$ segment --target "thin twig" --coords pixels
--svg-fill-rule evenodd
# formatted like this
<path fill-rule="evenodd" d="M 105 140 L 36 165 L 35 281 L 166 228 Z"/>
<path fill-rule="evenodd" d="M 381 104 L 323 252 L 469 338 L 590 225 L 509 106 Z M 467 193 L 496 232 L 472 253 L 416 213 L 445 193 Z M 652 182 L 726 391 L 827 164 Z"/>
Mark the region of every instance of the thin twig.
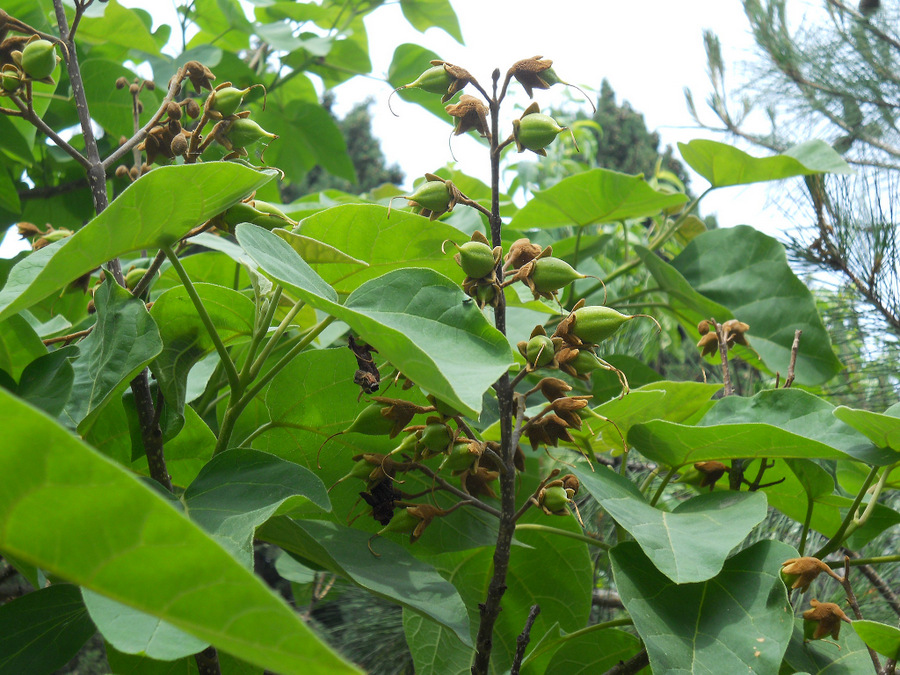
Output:
<path fill-rule="evenodd" d="M 795 330 L 794 338 L 791 350 L 791 354 L 787 377 L 783 388 L 789 388 L 791 387 L 795 377 L 795 367 L 798 353 L 801 334 L 802 334 L 802 330 L 799 329 Z"/>
<path fill-rule="evenodd" d="M 536 604 L 531 607 L 522 632 L 516 639 L 516 650 L 510 671 L 510 675 L 519 675 L 520 670 L 525 653 L 525 650 L 530 641 L 530 633 L 534 623 L 541 610 L 539 605 Z"/>
<path fill-rule="evenodd" d="M 58 147 L 69 155 L 85 168 L 88 169 L 91 165 L 87 158 L 70 144 L 61 137 L 35 113 L 30 101 L 27 103 L 23 101 L 16 94 L 10 93 L 8 95 L 10 99 L 19 109 L 22 114 L 22 118 L 29 122 L 54 142 Z"/>
<path fill-rule="evenodd" d="M 74 333 L 62 336 L 42 340 L 43 344 L 46 346 L 62 342 L 67 343 L 73 340 L 85 337 L 91 333 L 94 327 L 94 325 L 84 330 L 78 331 Z"/>
<path fill-rule="evenodd" d="M 832 573 L 840 582 L 844 590 L 851 607 L 857 620 L 863 619 L 857 599 L 854 593 L 849 579 L 850 563 L 850 557 L 845 555 L 844 560 L 844 574 L 843 578 L 837 577 Z M 867 650 L 875 668 L 876 673 L 881 673 L 882 669 L 879 656 L 872 648 L 867 645 Z"/>
<path fill-rule="evenodd" d="M 627 661 L 621 661 L 614 667 L 606 671 L 603 675 L 632 675 L 649 665 L 649 657 L 645 648 L 633 657 Z"/>
<path fill-rule="evenodd" d="M 900 617 L 900 598 L 895 594 L 891 588 L 870 564 L 860 564 L 860 555 L 846 548 L 842 550 L 851 560 L 851 565 L 858 566 L 860 571 L 869 581 L 872 585 L 882 596 L 895 613 Z"/>
<path fill-rule="evenodd" d="M 441 488 L 462 499 L 467 501 L 473 506 L 495 517 L 499 518 L 501 514 L 497 509 L 491 506 L 454 486 L 426 466 L 419 463 L 412 462 L 409 466 L 412 469 L 418 470 L 437 483 Z"/>

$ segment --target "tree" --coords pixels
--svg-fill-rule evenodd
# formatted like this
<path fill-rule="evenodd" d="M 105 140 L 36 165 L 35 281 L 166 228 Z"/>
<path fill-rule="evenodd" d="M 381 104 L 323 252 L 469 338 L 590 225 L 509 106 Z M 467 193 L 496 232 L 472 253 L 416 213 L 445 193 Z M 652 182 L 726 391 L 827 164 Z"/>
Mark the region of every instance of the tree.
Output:
<path fill-rule="evenodd" d="M 828 139 L 856 170 L 855 176 L 806 179 L 803 199 L 796 191 L 784 200 L 798 224 L 796 235 L 792 235 L 788 246 L 795 258 L 842 277 L 883 319 L 889 331 L 895 334 L 900 327 L 900 288 L 897 284 L 897 257 L 892 244 L 896 227 L 890 205 L 895 201 L 900 140 L 896 124 L 897 70 L 894 61 L 900 38 L 890 17 L 893 3 L 861 3 L 858 9 L 838 0 L 825 0 L 818 14 L 809 9 L 798 27 L 784 0 L 745 0 L 744 7 L 762 57 L 741 87 L 740 112 L 734 113 L 734 102 L 729 100 L 719 42 L 712 32 L 705 36 L 713 91 L 709 104 L 721 124 L 721 129 L 761 147 L 780 152 L 812 134 Z M 759 132 L 760 115 L 753 112 L 764 112 L 769 128 Z"/>
<path fill-rule="evenodd" d="M 417 673 L 568 672 L 573 664 L 599 672 L 782 670 L 882 667 L 875 649 L 895 658 L 898 631 L 887 622 L 859 621 L 839 635 L 843 599 L 861 586 L 848 570 L 864 569 L 883 599 L 850 612 L 881 619 L 896 602 L 876 571 L 900 558 L 879 536 L 899 521 L 891 472 L 900 460 L 897 416 L 842 408 L 790 385 L 819 386 L 841 369 L 810 293 L 790 269 L 779 242 L 746 226 L 699 233 L 687 226 L 701 199 L 658 188 L 641 177 L 598 168 L 572 173 L 519 208 L 499 190 L 500 162 L 506 146 L 542 155 L 564 129 L 532 106 L 514 120 L 503 105 L 510 88 L 548 88 L 560 79 L 540 57 L 522 59 L 484 82 L 412 44 L 397 48 L 391 82 L 432 109 L 440 98 L 457 132 L 483 136 L 490 186 L 457 169 L 427 175 L 400 210 L 361 199 L 328 207 L 312 198 L 280 205 L 276 179 L 300 181 L 313 160 L 340 174 L 347 156 L 329 154 L 334 122 L 304 82 L 306 67 L 330 82 L 363 60 L 364 27 L 346 3 L 256 7 L 257 24 L 244 25 L 238 3 L 196 4 L 186 16 L 202 28 L 186 57 L 168 64 L 139 14 L 110 2 L 98 18 L 54 0 L 55 25 L 27 2 L 0 16 L 19 42 L 8 44 L 2 117 L 18 134 L 0 136 L 11 176 L 43 177 L 50 225 L 38 228 L 45 244 L 11 265 L 0 293 L 0 554 L 37 589 L 0 607 L 0 665 L 12 672 L 52 672 L 98 630 L 106 643 L 109 669 L 125 673 L 165 668 L 206 673 L 358 673 L 349 655 L 320 640 L 306 619 L 334 625 L 326 610 L 354 611 L 358 598 L 326 599 L 334 578 L 400 606 L 407 644 Z M 716 190 L 749 182 L 848 171 L 829 146 L 816 142 L 773 157 L 753 158 L 719 142 L 696 141 L 680 146 L 682 158 Z M 663 381 L 633 357 L 616 366 L 606 347 L 658 320 L 637 308 L 679 325 L 722 372 L 723 384 Z M 459 31 L 449 4 L 403 2 L 412 25 Z M 813 599 L 803 615 L 814 637 L 840 639 L 841 651 L 808 646 L 779 570 Z M 754 364 L 773 387 L 750 399 L 736 394 L 729 364 L 737 357 Z M 120 74 L 137 48 L 152 50 L 158 86 Z M 624 609 L 609 621 L 591 621 L 596 586 L 613 586 Z M 82 224 L 72 200 L 84 176 L 94 213 Z M 760 527 L 769 504 L 785 515 L 780 537 Z M 212 40 L 223 49 L 216 73 L 197 59 Z M 132 105 L 128 118 L 103 105 L 113 91 Z M 854 553 L 838 575 L 827 559 L 844 547 Z M 124 122 L 138 127 L 120 145 L 107 139 Z M 96 98 L 89 96 L 92 69 L 99 71 Z M 64 140 L 74 114 L 81 133 Z M 277 550 L 274 569 L 257 561 Z M 116 35 L 126 46 L 91 40 Z M 613 390 L 591 373 L 611 374 Z"/>

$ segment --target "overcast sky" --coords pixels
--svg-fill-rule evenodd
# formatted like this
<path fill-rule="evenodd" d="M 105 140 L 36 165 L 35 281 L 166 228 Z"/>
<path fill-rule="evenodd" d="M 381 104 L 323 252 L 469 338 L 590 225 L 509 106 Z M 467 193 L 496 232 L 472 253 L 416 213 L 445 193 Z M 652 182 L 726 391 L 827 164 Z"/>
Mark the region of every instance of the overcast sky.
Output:
<path fill-rule="evenodd" d="M 679 3 L 660 0 L 637 2 L 602 0 L 452 0 L 466 44 L 462 45 L 435 27 L 422 34 L 411 28 L 402 15 L 396 1 L 376 10 L 367 20 L 374 78 L 356 78 L 336 89 L 338 113 L 369 96 L 373 97 L 374 130 L 389 161 L 398 163 L 409 181 L 452 160 L 447 143 L 450 127 L 414 105 L 395 97 L 392 102 L 397 118 L 386 109 L 391 87 L 376 78 L 385 76 L 396 45 L 406 42 L 422 44 L 446 60 L 467 68 L 487 87 L 494 67 L 505 71 L 514 61 L 539 54 L 554 60 L 554 68 L 562 79 L 590 89 L 593 98 L 604 77 L 609 80 L 620 101 L 625 100 L 645 115 L 648 128 L 659 131 L 665 146 L 697 138 L 728 139 L 695 127 L 684 102 L 683 87 L 691 88 L 702 115 L 709 90 L 702 34 L 709 27 L 719 35 L 732 84 L 740 84 L 744 63 L 753 59 L 753 42 L 740 0 L 693 0 Z M 704 213 L 716 213 L 723 227 L 747 223 L 773 233 L 780 215 L 773 209 L 765 209 L 767 186 L 722 189 L 709 195 L 702 208 Z M 460 170 L 486 177 L 485 148 L 470 138 L 454 138 L 453 148 Z M 123 5 L 151 10 L 158 22 L 172 22 L 175 3 L 156 0 L 121 0 Z M 560 86 L 536 92 L 536 99 L 544 108 L 564 99 Z M 0 255 L 11 255 L 12 235 L 0 246 Z M 705 187 L 705 181 L 697 176 L 693 183 L 697 193 Z M 506 110 L 506 126 L 516 114 L 510 105 Z M 527 106 L 527 99 L 520 93 L 515 101 Z"/>

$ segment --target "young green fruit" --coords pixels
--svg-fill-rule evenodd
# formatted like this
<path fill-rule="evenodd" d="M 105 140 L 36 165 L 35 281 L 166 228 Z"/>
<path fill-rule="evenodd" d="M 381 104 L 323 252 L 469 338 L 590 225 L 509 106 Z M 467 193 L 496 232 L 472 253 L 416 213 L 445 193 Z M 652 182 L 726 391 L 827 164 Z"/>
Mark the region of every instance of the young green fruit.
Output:
<path fill-rule="evenodd" d="M 224 134 L 224 138 L 228 141 L 233 149 L 238 149 L 243 148 L 263 138 L 276 139 L 276 135 L 265 130 L 258 124 L 254 121 L 248 118 L 239 118 L 232 121 L 228 129 Z"/>
<path fill-rule="evenodd" d="M 536 368 L 542 367 L 550 363 L 553 359 L 555 350 L 554 345 L 551 339 L 545 335 L 536 335 L 528 341 L 526 349 L 526 358 L 529 364 Z"/>
<path fill-rule="evenodd" d="M 545 149 L 559 134 L 568 128 L 560 126 L 551 116 L 540 113 L 525 114 L 520 120 L 513 120 L 514 136 L 518 151 L 522 152 L 527 149 L 543 156 L 547 155 Z"/>
<path fill-rule="evenodd" d="M 26 45 L 22 51 L 21 64 L 22 70 L 31 78 L 37 80 L 43 79 L 50 76 L 53 72 L 57 63 L 57 57 L 53 44 L 46 40 L 34 40 Z"/>
<path fill-rule="evenodd" d="M 570 331 L 584 342 L 598 344 L 615 334 L 623 324 L 634 318 L 634 316 L 624 315 L 612 308 L 604 306 L 587 306 L 574 311 L 575 321 Z"/>
<path fill-rule="evenodd" d="M 565 488 L 560 485 L 545 488 L 542 494 L 541 503 L 544 508 L 554 514 L 561 515 L 568 513 L 566 508 L 569 502 L 569 496 Z"/>
<path fill-rule="evenodd" d="M 421 520 L 410 513 L 409 509 L 413 507 L 407 507 L 397 512 L 386 526 L 379 530 L 378 534 L 382 534 L 389 532 L 412 533 L 418 526 Z"/>
<path fill-rule="evenodd" d="M 406 198 L 410 201 L 423 208 L 439 214 L 447 210 L 451 201 L 451 194 L 449 189 L 445 182 L 438 180 L 431 180 L 424 183 L 411 195 Z"/>
<path fill-rule="evenodd" d="M 394 426 L 394 422 L 383 415 L 382 412 L 386 406 L 378 403 L 372 403 L 361 411 L 352 424 L 345 431 L 345 433 L 358 433 L 366 435 L 386 435 L 390 434 Z"/>
<path fill-rule="evenodd" d="M 224 221 L 229 227 L 231 232 L 238 223 L 247 222 L 271 230 L 276 227 L 284 227 L 295 223 L 273 205 L 257 200 L 250 202 L 240 202 L 230 207 L 224 212 Z"/>
<path fill-rule="evenodd" d="M 446 94 L 454 78 L 449 74 L 443 65 L 436 65 L 423 72 L 415 81 L 400 88 L 400 89 L 415 88 L 421 89 L 427 92 L 437 94 Z"/>
<path fill-rule="evenodd" d="M 536 291 L 542 293 L 552 293 L 564 287 L 575 280 L 585 278 L 585 276 L 579 273 L 567 263 L 561 259 L 552 257 L 545 257 L 534 260 L 534 266 L 530 276 Z"/>
<path fill-rule="evenodd" d="M 478 279 L 491 275 L 496 265 L 496 260 L 492 248 L 487 244 L 477 241 L 469 241 L 458 247 L 458 252 L 454 258 L 469 278 Z"/>
<path fill-rule="evenodd" d="M 232 116 L 241 104 L 245 95 L 251 90 L 249 88 L 241 90 L 232 86 L 228 86 L 213 91 L 210 95 L 209 109 L 218 113 L 224 117 Z"/>
<path fill-rule="evenodd" d="M 483 285 L 476 288 L 476 299 L 480 307 L 484 307 L 485 305 L 493 303 L 496 296 L 496 288 L 492 285 Z"/>
<path fill-rule="evenodd" d="M 595 355 L 587 349 L 580 349 L 576 357 L 567 363 L 580 375 L 590 375 L 593 371 L 601 369 L 608 370 L 601 360 Z"/>
<path fill-rule="evenodd" d="M 451 434 L 450 430 L 445 424 L 439 423 L 427 424 L 420 434 L 418 446 L 421 453 L 429 455 L 443 453 L 449 446 L 451 439 Z"/>
<path fill-rule="evenodd" d="M 479 457 L 479 453 L 470 447 L 472 444 L 467 441 L 456 443 L 440 465 L 440 469 L 455 473 L 464 471 L 470 468 L 475 460 Z"/>
<path fill-rule="evenodd" d="M 135 268 L 128 272 L 125 277 L 126 287 L 130 290 L 134 290 L 137 284 L 144 276 L 148 270 L 144 268 Z"/>
<path fill-rule="evenodd" d="M 8 93 L 14 93 L 19 89 L 22 83 L 22 74 L 13 64 L 6 64 L 0 72 L 0 89 Z"/>

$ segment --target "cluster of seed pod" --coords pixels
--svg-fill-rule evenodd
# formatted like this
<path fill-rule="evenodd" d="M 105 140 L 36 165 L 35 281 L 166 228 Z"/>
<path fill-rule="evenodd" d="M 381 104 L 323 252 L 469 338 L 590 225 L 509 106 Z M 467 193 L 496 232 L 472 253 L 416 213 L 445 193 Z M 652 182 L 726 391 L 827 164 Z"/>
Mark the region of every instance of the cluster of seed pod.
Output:
<path fill-rule="evenodd" d="M 439 400 L 432 398 L 432 405 L 423 406 L 401 399 L 373 396 L 370 404 L 360 412 L 350 426 L 340 433 L 401 438 L 390 453 L 361 453 L 353 457 L 354 465 L 338 483 L 352 479 L 363 480 L 366 488 L 358 494 L 369 507 L 369 515 L 385 527 L 380 532 L 409 532 L 414 543 L 433 519 L 448 514 L 452 509 L 443 510 L 430 504 L 416 503 L 398 487 L 398 474 L 420 470 L 423 463 L 440 457 L 439 463 L 431 462 L 435 474 L 458 479 L 461 492 L 476 497 L 496 497 L 493 485 L 499 477 L 501 468 L 497 459 L 498 444 L 466 437 L 457 412 L 448 408 Z M 517 468 L 524 469 L 524 457 L 520 450 L 516 457 Z M 414 424 L 414 419 L 421 415 L 426 416 L 422 423 Z"/>
<path fill-rule="evenodd" d="M 249 117 L 251 112 L 238 110 L 252 87 L 239 89 L 226 82 L 213 88 L 214 73 L 199 61 L 188 61 L 177 73 L 179 91 L 183 81 L 190 81 L 196 94 L 208 89 L 208 94 L 201 105 L 196 98 L 189 96 L 168 102 L 154 117 L 154 122 L 138 149 L 146 154 L 146 161 L 139 167 L 117 167 L 117 176 L 128 176 L 133 180 L 150 169 L 151 164 L 170 164 L 180 157 L 186 162 L 195 162 L 212 143 L 217 143 L 227 150 L 225 160 L 246 156 L 248 146 L 263 139 L 277 138 Z M 128 88 L 137 112 L 141 112 L 142 106 L 137 97 L 143 88 L 153 89 L 153 82 L 137 81 L 129 84 L 124 77 L 115 82 L 118 89 Z M 213 127 L 204 135 L 205 129 L 211 122 Z"/>
<path fill-rule="evenodd" d="M 20 96 L 26 101 L 31 100 L 31 84 L 36 81 L 54 85 L 53 74 L 60 60 L 54 44 L 58 39 L 41 33 L 12 17 L 0 8 L 0 96 Z M 19 35 L 7 35 L 11 31 L 22 33 Z"/>

